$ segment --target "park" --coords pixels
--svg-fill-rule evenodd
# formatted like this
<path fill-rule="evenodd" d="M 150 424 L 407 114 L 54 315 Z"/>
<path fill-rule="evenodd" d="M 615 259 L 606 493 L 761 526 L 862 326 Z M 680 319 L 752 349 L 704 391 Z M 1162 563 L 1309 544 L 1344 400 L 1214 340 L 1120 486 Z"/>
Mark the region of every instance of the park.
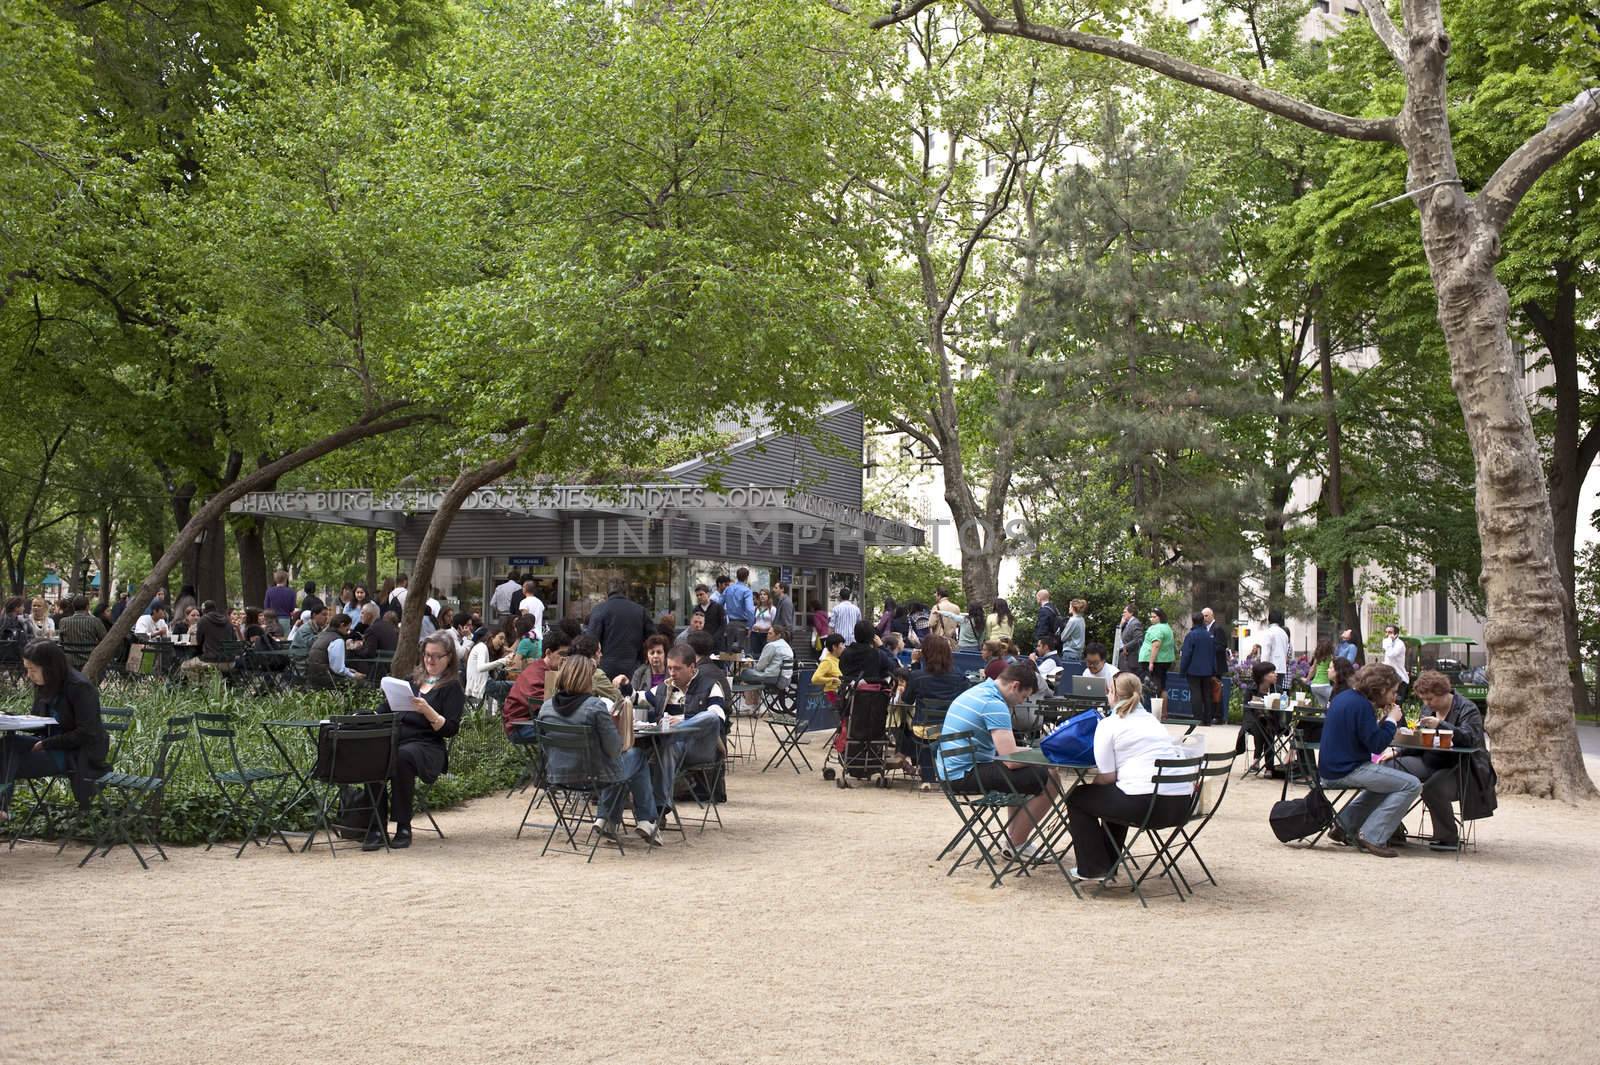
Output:
<path fill-rule="evenodd" d="M 1448 0 L 1172 0 L 1074 7 L 1051 0 L 738 0 L 702 3 L 11 0 L 0 11 L 0 335 L 14 399 L 0 427 L 0 881 L 14 907 L 0 1038 L 19 1061 L 706 1060 L 1010 1061 L 1022 1056 L 1269 1061 L 1318 1052 L 1359 1061 L 1586 1061 L 1596 1046 L 1584 1005 L 1600 956 L 1600 308 L 1600 22 L 1574 0 L 1485 9 Z"/>

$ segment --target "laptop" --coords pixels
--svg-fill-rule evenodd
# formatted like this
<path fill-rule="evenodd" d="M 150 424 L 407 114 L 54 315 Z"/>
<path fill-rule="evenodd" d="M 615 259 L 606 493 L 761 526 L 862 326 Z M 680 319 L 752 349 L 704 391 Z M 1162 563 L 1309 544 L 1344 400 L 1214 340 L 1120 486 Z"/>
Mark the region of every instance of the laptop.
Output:
<path fill-rule="evenodd" d="M 1091 697 L 1101 700 L 1105 699 L 1108 688 L 1106 681 L 1097 677 L 1079 675 L 1071 678 L 1071 695 L 1077 697 Z"/>

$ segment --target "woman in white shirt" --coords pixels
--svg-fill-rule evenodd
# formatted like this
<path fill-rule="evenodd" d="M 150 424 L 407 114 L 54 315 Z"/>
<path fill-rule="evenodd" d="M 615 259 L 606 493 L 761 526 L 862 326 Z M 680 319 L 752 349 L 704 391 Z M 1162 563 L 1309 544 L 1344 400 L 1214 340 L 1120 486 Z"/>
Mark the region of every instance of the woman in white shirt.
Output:
<path fill-rule="evenodd" d="M 1182 756 L 1163 724 L 1141 705 L 1142 683 L 1136 673 L 1122 672 L 1115 677 L 1115 703 L 1112 713 L 1097 724 L 1094 745 L 1097 774 L 1093 782 L 1074 788 L 1069 799 L 1069 828 L 1078 865 L 1069 872 L 1075 880 L 1105 880 L 1114 877 L 1116 856 L 1126 838 L 1127 826 L 1143 824 L 1148 811 L 1150 827 L 1171 828 L 1185 821 L 1193 802 L 1193 784 L 1163 784 L 1151 811 L 1151 799 L 1157 760 Z"/>
<path fill-rule="evenodd" d="M 1398 675 L 1401 683 L 1400 696 L 1403 700 L 1409 689 L 1409 677 L 1406 667 L 1406 645 L 1399 635 L 1397 626 L 1392 624 L 1385 627 L 1385 635 L 1382 641 L 1383 664 L 1387 665 L 1394 669 Z"/>

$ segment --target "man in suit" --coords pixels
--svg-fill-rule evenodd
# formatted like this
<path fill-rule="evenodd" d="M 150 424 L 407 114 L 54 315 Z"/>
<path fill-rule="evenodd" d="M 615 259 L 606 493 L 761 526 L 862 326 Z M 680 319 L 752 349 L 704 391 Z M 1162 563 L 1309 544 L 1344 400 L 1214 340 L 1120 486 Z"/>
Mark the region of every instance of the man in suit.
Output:
<path fill-rule="evenodd" d="M 1051 601 L 1051 593 L 1047 590 L 1041 589 L 1036 592 L 1036 599 L 1038 606 L 1035 633 L 1036 638 L 1041 640 L 1047 637 L 1059 638 L 1063 622 L 1059 612 Z"/>
<path fill-rule="evenodd" d="M 1223 679 L 1229 668 L 1229 630 L 1216 616 L 1212 608 L 1208 606 L 1202 609 L 1205 627 L 1210 634 L 1214 643 L 1216 664 L 1212 682 L 1213 706 L 1220 707 L 1225 721 L 1227 713 L 1227 707 L 1222 701 Z"/>
<path fill-rule="evenodd" d="M 1138 660 L 1139 650 L 1143 642 L 1144 634 L 1144 627 L 1134 608 L 1134 604 L 1128 602 L 1125 606 L 1119 628 L 1120 647 L 1117 656 L 1117 665 L 1120 670 L 1136 672 L 1142 677 L 1146 671 L 1143 663 Z"/>
<path fill-rule="evenodd" d="M 625 583 L 620 579 L 614 579 L 609 583 L 607 599 L 597 606 L 591 614 L 584 632 L 596 638 L 601 648 L 600 667 L 607 677 L 631 676 L 642 662 L 644 641 L 654 630 L 645 607 L 625 596 Z"/>

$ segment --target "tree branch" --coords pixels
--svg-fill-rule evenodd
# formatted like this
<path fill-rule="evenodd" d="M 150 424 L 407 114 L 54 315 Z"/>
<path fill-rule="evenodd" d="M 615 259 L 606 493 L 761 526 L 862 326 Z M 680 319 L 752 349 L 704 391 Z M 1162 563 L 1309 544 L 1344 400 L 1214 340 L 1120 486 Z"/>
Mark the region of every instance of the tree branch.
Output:
<path fill-rule="evenodd" d="M 1403 70 L 1408 54 L 1407 46 L 1401 35 L 1389 16 L 1383 0 L 1360 0 L 1376 35 L 1389 53 Z"/>
<path fill-rule="evenodd" d="M 1523 196 L 1543 173 L 1561 161 L 1568 154 L 1600 131 L 1600 89 L 1590 89 L 1580 94 L 1577 100 L 1557 111 L 1544 129 L 1531 137 L 1505 159 L 1483 187 L 1479 199 L 1482 218 L 1498 237 Z"/>
<path fill-rule="evenodd" d="M 1390 117 L 1379 119 L 1360 118 L 1329 111 L 1239 77 L 1217 71 L 1135 43 L 1040 23 L 998 19 L 976 0 L 965 0 L 967 6 L 978 18 L 987 33 L 1037 41 L 1122 61 L 1233 99 L 1307 127 L 1347 139 L 1400 144 L 1397 119 Z M 872 26 L 879 28 L 901 22 L 932 5 L 937 0 L 917 0 L 910 7 L 875 20 Z"/>

